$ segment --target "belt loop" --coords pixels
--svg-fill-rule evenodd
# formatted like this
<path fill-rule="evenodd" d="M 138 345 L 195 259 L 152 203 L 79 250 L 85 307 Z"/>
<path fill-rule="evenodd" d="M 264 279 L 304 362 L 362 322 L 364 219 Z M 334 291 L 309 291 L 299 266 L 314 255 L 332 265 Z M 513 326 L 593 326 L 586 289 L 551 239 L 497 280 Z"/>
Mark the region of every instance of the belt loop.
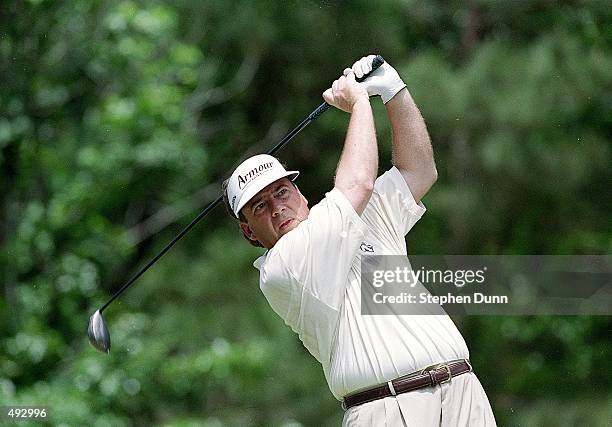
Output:
<path fill-rule="evenodd" d="M 393 385 L 392 381 L 388 381 L 387 384 L 389 389 L 392 396 L 397 396 L 395 389 Z"/>
<path fill-rule="evenodd" d="M 426 372 L 429 374 L 429 375 L 431 383 L 431 387 L 432 386 L 436 385 L 436 378 L 434 373 L 434 369 L 432 369 Z"/>

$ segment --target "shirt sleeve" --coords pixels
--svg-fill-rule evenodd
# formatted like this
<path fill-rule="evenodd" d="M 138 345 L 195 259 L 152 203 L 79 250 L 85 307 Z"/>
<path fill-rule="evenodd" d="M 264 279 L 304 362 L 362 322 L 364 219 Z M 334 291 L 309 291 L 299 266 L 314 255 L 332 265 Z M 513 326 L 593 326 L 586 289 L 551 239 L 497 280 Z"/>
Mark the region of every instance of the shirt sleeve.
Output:
<path fill-rule="evenodd" d="M 404 237 L 422 216 L 426 209 L 422 202 L 417 204 L 407 183 L 401 173 L 396 167 L 392 168 L 377 178 L 371 198 L 363 213 L 362 218 L 380 239 L 392 241 L 403 241 Z"/>

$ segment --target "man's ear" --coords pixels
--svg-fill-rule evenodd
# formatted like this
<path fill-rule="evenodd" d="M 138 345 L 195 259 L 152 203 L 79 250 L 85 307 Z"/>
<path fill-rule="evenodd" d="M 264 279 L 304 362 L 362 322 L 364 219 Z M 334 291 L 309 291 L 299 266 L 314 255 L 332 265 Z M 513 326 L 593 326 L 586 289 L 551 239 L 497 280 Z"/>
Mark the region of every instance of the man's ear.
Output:
<path fill-rule="evenodd" d="M 244 222 L 240 222 L 239 226 L 244 236 L 249 240 L 254 241 L 258 241 L 258 240 L 254 233 L 250 228 L 248 224 Z"/>

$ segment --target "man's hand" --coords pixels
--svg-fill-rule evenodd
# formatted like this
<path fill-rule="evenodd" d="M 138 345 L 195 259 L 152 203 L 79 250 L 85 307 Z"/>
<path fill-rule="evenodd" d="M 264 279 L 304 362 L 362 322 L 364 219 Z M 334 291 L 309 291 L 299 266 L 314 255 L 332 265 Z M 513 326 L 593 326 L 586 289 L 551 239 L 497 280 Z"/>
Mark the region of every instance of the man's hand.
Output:
<path fill-rule="evenodd" d="M 333 82 L 332 86 L 323 93 L 323 97 L 326 102 L 331 105 L 346 112 L 351 113 L 355 104 L 360 100 L 364 100 L 369 103 L 369 96 L 365 86 L 355 81 L 355 74 L 348 68 L 344 70 L 344 75 Z"/>
<path fill-rule="evenodd" d="M 364 81 L 361 84 L 366 87 L 369 96 L 380 95 L 385 104 L 390 100 L 402 89 L 406 86 L 397 72 L 392 66 L 385 62 Z M 368 73 L 372 70 L 372 62 L 376 55 L 370 55 L 360 59 L 353 64 L 352 69 L 357 79 Z"/>

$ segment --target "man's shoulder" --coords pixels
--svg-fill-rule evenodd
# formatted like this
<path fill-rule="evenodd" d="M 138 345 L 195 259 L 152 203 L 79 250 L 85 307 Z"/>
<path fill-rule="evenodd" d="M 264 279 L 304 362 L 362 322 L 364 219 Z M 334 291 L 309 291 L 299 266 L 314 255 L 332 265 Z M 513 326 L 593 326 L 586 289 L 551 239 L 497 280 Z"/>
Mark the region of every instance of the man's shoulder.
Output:
<path fill-rule="evenodd" d="M 260 271 L 260 287 L 267 283 L 280 283 L 289 281 L 294 279 L 294 274 L 292 274 L 291 261 L 295 256 L 300 257 L 300 253 L 304 252 L 302 234 L 299 229 L 302 225 L 302 222 L 293 230 L 281 237 L 271 249 L 267 250 L 265 254 L 256 259 L 253 265 Z"/>

